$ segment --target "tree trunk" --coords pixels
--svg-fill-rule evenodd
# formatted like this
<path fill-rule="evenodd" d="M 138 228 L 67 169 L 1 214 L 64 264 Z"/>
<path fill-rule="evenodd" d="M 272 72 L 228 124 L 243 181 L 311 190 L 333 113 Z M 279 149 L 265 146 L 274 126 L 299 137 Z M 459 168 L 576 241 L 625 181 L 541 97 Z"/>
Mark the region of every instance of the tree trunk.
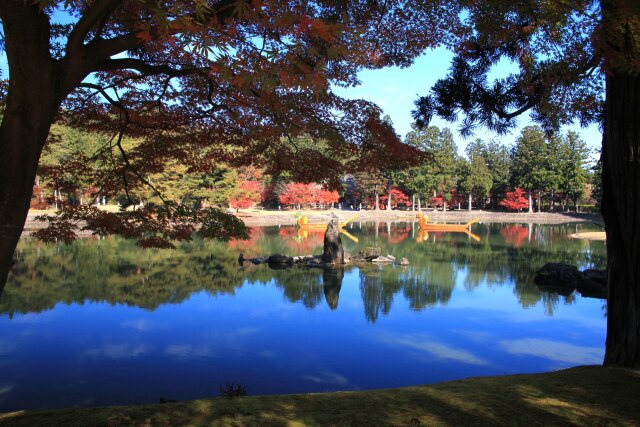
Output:
<path fill-rule="evenodd" d="M 376 190 L 375 197 L 375 209 L 376 211 L 379 210 L 379 196 Z"/>
<path fill-rule="evenodd" d="M 528 200 L 529 204 L 528 208 L 528 212 L 531 213 L 533 212 L 533 207 L 532 194 L 530 190 L 529 189 L 528 196 Z"/>
<path fill-rule="evenodd" d="M 421 200 L 419 194 L 418 197 L 418 211 L 421 211 Z"/>
<path fill-rule="evenodd" d="M 624 71 L 611 71 L 606 78 L 606 98 L 602 156 L 603 170 L 603 196 L 602 211 L 605 222 L 607 236 L 608 304 L 606 351 L 604 361 L 604 365 L 616 365 L 636 368 L 640 368 L 640 155 L 640 122 L 637 115 L 640 110 L 640 75 L 632 76 Z"/>
<path fill-rule="evenodd" d="M 468 211 L 471 211 L 472 209 L 472 194 L 473 193 L 469 192 L 468 197 Z"/>
<path fill-rule="evenodd" d="M 49 55 L 49 29 L 48 18 L 39 9 L 37 5 L 25 6 L 22 1 L 8 2 L 3 1 L 0 7 L 0 15 L 2 19 L 5 38 L 5 47 L 10 71 L 6 107 L 0 126 L 0 294 L 4 286 L 13 262 L 13 255 L 27 217 L 39 158 L 58 105 L 56 90 L 55 65 Z"/>

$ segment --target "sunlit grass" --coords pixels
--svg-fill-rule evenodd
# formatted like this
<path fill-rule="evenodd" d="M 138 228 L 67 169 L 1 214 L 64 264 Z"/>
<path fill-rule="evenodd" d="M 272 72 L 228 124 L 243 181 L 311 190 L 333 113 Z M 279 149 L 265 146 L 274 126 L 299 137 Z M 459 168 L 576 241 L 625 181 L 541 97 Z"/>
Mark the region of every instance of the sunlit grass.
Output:
<path fill-rule="evenodd" d="M 296 395 L 273 395 L 250 397 L 205 399 L 156 405 L 57 410 L 45 412 L 18 412 L 0 415 L 0 424 L 32 426 L 71 425 L 129 425 L 298 426 L 333 425 L 339 426 L 424 425 L 545 425 L 638 425 L 640 418 L 640 371 L 599 367 L 578 367 L 566 370 L 544 374 L 486 377 L 428 385 L 395 389 Z"/>

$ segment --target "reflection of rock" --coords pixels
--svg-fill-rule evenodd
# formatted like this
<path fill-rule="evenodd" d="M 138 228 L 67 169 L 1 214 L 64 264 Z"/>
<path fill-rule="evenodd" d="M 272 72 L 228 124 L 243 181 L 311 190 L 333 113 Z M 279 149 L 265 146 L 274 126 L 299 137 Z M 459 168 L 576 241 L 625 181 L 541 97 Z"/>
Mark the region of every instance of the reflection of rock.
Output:
<path fill-rule="evenodd" d="M 583 297 L 590 297 L 603 299 L 607 299 L 607 275 L 605 270 L 586 269 L 582 272 L 583 276 L 583 281 L 578 285 L 577 289 Z"/>
<path fill-rule="evenodd" d="M 554 292 L 565 296 L 577 289 L 582 296 L 607 299 L 607 279 L 606 272 L 602 270 L 598 270 L 588 269 L 581 273 L 575 266 L 559 263 L 546 263 L 538 272 L 534 280 L 537 286 L 542 290 L 550 292 Z"/>
<path fill-rule="evenodd" d="M 410 264 L 408 260 L 408 259 L 403 257 L 402 259 L 401 257 L 400 265 L 403 266 L 408 266 Z"/>
<path fill-rule="evenodd" d="M 326 263 L 337 264 L 344 264 L 344 252 L 341 241 L 338 222 L 333 218 L 329 223 L 325 232 L 322 260 Z"/>
<path fill-rule="evenodd" d="M 326 301 L 331 310 L 334 310 L 338 307 L 339 295 L 344 275 L 344 271 L 341 267 L 336 269 L 330 268 L 325 268 L 323 272 L 323 281 L 324 293 Z"/>

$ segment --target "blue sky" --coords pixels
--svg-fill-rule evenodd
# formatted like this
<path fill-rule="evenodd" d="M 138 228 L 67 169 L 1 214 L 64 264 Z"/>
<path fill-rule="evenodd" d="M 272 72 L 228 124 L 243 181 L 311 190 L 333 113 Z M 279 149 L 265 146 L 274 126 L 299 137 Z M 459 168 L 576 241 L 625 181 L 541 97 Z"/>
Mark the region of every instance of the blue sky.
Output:
<path fill-rule="evenodd" d="M 413 65 L 407 68 L 389 67 L 378 70 L 364 70 L 358 74 L 362 84 L 356 87 L 344 89 L 336 87 L 335 92 L 340 95 L 350 98 L 361 98 L 375 103 L 387 114 L 391 117 L 397 133 L 403 137 L 410 131 L 413 120 L 411 116 L 415 101 L 419 95 L 426 95 L 437 80 L 446 76 L 453 56 L 451 52 L 442 48 L 429 51 L 417 58 Z M 441 128 L 448 127 L 454 131 L 459 150 L 462 155 L 468 142 L 480 138 L 484 140 L 494 139 L 506 145 L 512 145 L 520 132 L 520 128 L 532 124 L 527 114 L 518 120 L 519 127 L 510 134 L 504 135 L 499 135 L 486 130 L 481 130 L 466 140 L 457 133 L 457 124 L 447 122 L 435 116 L 431 124 Z M 602 134 L 595 125 L 583 129 L 577 124 L 562 131 L 573 130 L 578 132 L 591 149 L 598 152 L 593 157 L 599 157 Z M 504 62 L 497 65 L 492 74 L 496 76 L 502 76 L 508 74 L 515 67 L 511 64 Z"/>

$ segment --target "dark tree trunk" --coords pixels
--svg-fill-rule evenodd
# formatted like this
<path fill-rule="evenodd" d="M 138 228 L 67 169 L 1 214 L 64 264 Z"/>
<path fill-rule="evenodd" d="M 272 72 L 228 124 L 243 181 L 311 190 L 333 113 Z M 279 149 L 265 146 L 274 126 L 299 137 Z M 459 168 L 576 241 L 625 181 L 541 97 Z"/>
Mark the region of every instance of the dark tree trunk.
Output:
<path fill-rule="evenodd" d="M 607 238 L 608 304 L 606 350 L 603 364 L 640 368 L 640 123 L 638 116 L 640 109 L 640 78 L 637 61 L 635 71 L 629 66 L 640 59 L 640 46 L 634 44 L 632 35 L 635 30 L 632 24 L 640 19 L 640 2 L 628 0 L 621 2 L 603 0 L 601 4 L 603 35 L 608 44 L 606 55 L 606 99 L 605 104 L 602 156 L 603 169 L 602 174 L 602 211 L 605 222 Z"/>
<path fill-rule="evenodd" d="M 632 76 L 622 72 L 613 72 L 606 77 L 606 99 L 602 157 L 603 163 L 603 196 L 602 211 L 605 222 L 607 238 L 608 288 L 608 330 L 606 344 L 605 365 L 617 365 L 638 368 L 640 364 L 640 123 L 638 115 L 640 111 L 640 76 Z"/>
<path fill-rule="evenodd" d="M 13 254 L 26 220 L 40 155 L 58 105 L 56 92 L 55 63 L 49 57 L 49 25 L 47 16 L 40 12 L 37 5 L 26 6 L 22 1 L 7 1 L 0 5 L 0 17 L 2 17 L 5 36 L 5 44 L 10 73 L 6 106 L 0 129 L 0 292 L 2 291 L 12 264 Z"/>

